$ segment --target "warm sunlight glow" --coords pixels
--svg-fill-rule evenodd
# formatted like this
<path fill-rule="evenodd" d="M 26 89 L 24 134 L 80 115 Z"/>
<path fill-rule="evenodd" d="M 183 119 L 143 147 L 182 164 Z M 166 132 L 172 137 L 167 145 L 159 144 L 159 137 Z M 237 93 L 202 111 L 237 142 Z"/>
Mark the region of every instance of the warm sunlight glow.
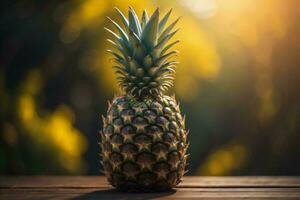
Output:
<path fill-rule="evenodd" d="M 181 0 L 181 3 L 185 6 L 191 10 L 200 18 L 206 18 L 211 17 L 215 15 L 217 11 L 217 6 L 215 0 Z"/>

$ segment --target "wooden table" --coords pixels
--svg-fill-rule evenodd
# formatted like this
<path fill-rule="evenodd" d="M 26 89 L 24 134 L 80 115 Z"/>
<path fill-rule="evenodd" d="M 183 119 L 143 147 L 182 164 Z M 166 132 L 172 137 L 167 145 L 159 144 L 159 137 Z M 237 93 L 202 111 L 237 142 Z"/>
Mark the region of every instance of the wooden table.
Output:
<path fill-rule="evenodd" d="M 0 177 L 0 200 L 7 200 L 30 199 L 98 199 L 113 199 L 178 199 L 230 199 L 300 199 L 300 177 L 185 177 L 182 183 L 175 189 L 167 192 L 159 193 L 122 193 L 112 188 L 106 181 L 104 177 L 96 176 L 86 176 L 82 177 L 78 176 L 48 176 L 39 176 L 37 177 Z"/>

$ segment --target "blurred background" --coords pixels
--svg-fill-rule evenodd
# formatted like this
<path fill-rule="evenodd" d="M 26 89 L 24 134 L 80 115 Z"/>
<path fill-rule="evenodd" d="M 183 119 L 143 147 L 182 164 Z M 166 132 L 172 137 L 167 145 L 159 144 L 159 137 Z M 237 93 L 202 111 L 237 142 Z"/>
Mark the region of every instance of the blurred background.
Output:
<path fill-rule="evenodd" d="M 177 36 L 181 41 L 177 47 L 180 53 L 175 86 L 170 94 L 175 93 L 186 119 L 187 126 L 190 130 L 190 156 L 189 175 L 300 175 L 300 1 L 288 0 L 178 0 L 174 1 L 162 0 L 131 0 L 79 0 L 65 1 L 57 0 L 47 1 L 22 0 L 18 1 L 1 1 L 0 12 L 0 137 L 0 175 L 63 174 L 100 174 L 99 153 L 98 143 L 99 139 L 98 131 L 102 125 L 100 117 L 107 110 L 107 103 L 118 90 L 109 55 L 104 50 L 109 46 L 105 39 L 110 36 L 104 31 L 103 26 L 112 27 L 104 17 L 109 16 L 116 19 L 115 5 L 126 13 L 129 4 L 140 14 L 145 7 L 151 14 L 157 6 L 164 13 L 173 7 L 174 11 L 172 17 L 183 16 L 178 26 L 182 28 Z"/>

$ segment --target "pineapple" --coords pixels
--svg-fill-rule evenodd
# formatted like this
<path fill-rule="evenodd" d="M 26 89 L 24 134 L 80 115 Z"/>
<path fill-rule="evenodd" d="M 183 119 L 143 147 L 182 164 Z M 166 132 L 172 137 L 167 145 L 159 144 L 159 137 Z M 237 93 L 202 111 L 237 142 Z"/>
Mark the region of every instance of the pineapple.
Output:
<path fill-rule="evenodd" d="M 156 9 L 149 19 L 145 9 L 140 22 L 133 8 L 129 8 L 129 15 L 128 20 L 120 10 L 115 8 L 122 21 L 122 26 L 107 17 L 115 27 L 117 32 L 104 28 L 113 36 L 113 40 L 107 39 L 117 51 L 109 50 L 117 64 L 115 68 L 119 85 L 126 94 L 114 98 L 109 105 L 106 117 L 103 117 L 103 129 L 100 133 L 101 137 L 100 143 L 103 171 L 110 183 L 116 188 L 127 191 L 160 191 L 169 189 L 177 185 L 186 171 L 187 156 L 186 152 L 188 147 L 187 134 L 185 127 L 185 120 L 174 97 L 163 94 L 173 85 L 176 61 L 170 59 L 177 55 L 177 51 L 170 51 L 171 47 L 180 41 L 168 42 L 178 30 L 172 30 L 178 21 L 178 19 L 166 26 L 171 10 L 159 21 L 159 9 Z"/>

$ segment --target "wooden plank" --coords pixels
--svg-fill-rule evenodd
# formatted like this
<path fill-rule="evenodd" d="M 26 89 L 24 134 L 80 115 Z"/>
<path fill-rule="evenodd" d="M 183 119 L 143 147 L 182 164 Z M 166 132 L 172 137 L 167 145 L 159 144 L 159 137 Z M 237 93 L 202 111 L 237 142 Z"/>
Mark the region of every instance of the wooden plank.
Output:
<path fill-rule="evenodd" d="M 217 187 L 215 188 L 222 187 L 233 187 L 231 188 L 238 187 L 291 187 L 300 187 L 300 177 L 287 177 L 279 176 L 275 177 L 261 176 L 257 177 L 257 176 L 230 177 L 206 177 L 194 176 L 190 176 L 183 179 L 183 183 L 178 186 L 181 187 Z"/>
<path fill-rule="evenodd" d="M 33 176 L 27 177 L 29 176 L 11 176 L 7 177 L 0 177 L 0 188 L 106 188 L 110 187 L 110 186 L 106 180 L 106 178 L 102 176 Z"/>
<path fill-rule="evenodd" d="M 110 187 L 106 180 L 106 178 L 102 176 L 35 176 L 27 177 L 25 176 L 12 176 L 8 177 L 0 177 L 0 188 L 67 188 L 105 188 Z M 182 188 L 229 188 L 270 187 L 300 187 L 300 177 L 198 177 L 188 176 L 183 178 L 183 182 L 177 187 Z"/>
<path fill-rule="evenodd" d="M 300 199 L 300 190 L 297 188 L 262 188 L 258 189 L 250 188 L 235 189 L 231 188 L 179 188 L 168 192 L 158 193 L 124 193 L 117 191 L 113 189 L 61 189 L 57 188 L 47 189 L 31 189 L 0 189 L 0 199 L 11 200 L 9 199 L 17 200 L 54 199 L 71 199 L 75 200 L 86 199 L 112 199 L 116 200 L 120 199 L 124 200 L 125 199 Z"/>
<path fill-rule="evenodd" d="M 134 199 L 220 199 L 300 199 L 300 177 L 185 177 L 183 183 L 173 190 L 162 193 L 122 193 L 112 188 L 106 181 L 105 177 L 97 176 L 84 177 L 76 176 L 54 176 L 14 177 L 0 177 L 0 199 L 8 200 L 13 199 L 17 200 L 20 199 L 75 199 Z"/>

